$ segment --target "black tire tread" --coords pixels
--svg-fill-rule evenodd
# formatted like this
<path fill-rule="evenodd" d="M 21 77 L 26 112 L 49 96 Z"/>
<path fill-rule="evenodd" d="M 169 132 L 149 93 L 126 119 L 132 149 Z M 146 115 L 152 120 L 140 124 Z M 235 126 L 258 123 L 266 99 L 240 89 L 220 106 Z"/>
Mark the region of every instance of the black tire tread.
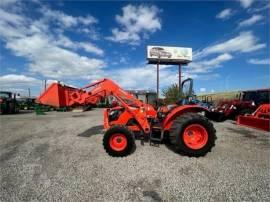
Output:
<path fill-rule="evenodd" d="M 108 153 L 110 156 L 115 157 L 124 157 L 132 153 L 133 148 L 134 150 L 135 144 L 135 138 L 133 132 L 127 127 L 123 125 L 114 125 L 105 132 L 103 139 L 103 146 L 107 154 Z M 126 135 L 128 140 L 128 144 L 127 149 L 122 152 L 118 152 L 114 151 L 109 147 L 108 142 L 110 135 L 115 134 L 113 133 L 120 132 Z"/>
<path fill-rule="evenodd" d="M 185 113 L 175 119 L 171 127 L 169 133 L 170 131 L 169 136 L 171 144 L 173 144 L 179 152 L 190 157 L 196 157 L 203 156 L 207 155 L 205 154 L 212 151 L 211 150 L 215 145 L 215 140 L 217 139 L 216 135 L 216 131 L 212 123 L 205 117 L 199 114 L 195 113 Z M 203 125 L 207 130 L 209 136 L 209 140 L 206 146 L 203 148 L 199 150 L 193 150 L 185 146 L 183 142 L 180 134 L 182 134 L 187 125 L 191 124 L 192 123 L 198 123 Z"/>

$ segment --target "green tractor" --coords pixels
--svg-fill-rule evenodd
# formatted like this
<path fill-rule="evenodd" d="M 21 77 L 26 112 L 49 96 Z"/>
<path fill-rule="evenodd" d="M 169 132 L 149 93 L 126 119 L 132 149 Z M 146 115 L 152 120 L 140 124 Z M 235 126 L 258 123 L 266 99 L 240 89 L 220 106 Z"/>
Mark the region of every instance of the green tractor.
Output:
<path fill-rule="evenodd" d="M 19 106 L 20 110 L 34 110 L 36 105 L 35 100 L 37 98 L 31 97 L 20 97 L 22 98 L 17 98 L 17 102 Z"/>
<path fill-rule="evenodd" d="M 0 114 L 11 114 L 18 113 L 19 111 L 19 107 L 16 98 L 16 94 L 11 93 L 13 92 L 4 91 L 0 91 Z"/>

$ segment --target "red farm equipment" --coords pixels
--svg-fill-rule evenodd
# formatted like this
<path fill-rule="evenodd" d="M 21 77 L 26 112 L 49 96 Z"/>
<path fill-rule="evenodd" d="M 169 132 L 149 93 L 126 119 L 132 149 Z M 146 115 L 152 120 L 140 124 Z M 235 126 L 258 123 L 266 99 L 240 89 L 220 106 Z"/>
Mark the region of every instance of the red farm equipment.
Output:
<path fill-rule="evenodd" d="M 270 131 L 270 104 L 263 104 L 252 114 L 242 115 L 238 116 L 237 120 L 237 124 L 239 125 L 243 125 L 245 126 L 254 128 L 267 131 Z"/>
<path fill-rule="evenodd" d="M 238 99 L 223 101 L 219 102 L 217 106 L 210 109 L 206 114 L 206 116 L 210 119 L 217 121 L 223 121 L 227 119 L 236 119 L 238 115 L 252 114 L 258 107 L 262 104 L 270 103 L 269 98 L 270 100 L 270 89 L 258 89 L 260 90 L 255 90 L 243 91 L 238 95 Z"/>
<path fill-rule="evenodd" d="M 197 105 L 184 105 L 173 108 L 166 112 L 156 111 L 152 105 L 146 104 L 137 99 L 132 95 L 122 89 L 115 83 L 108 79 L 103 79 L 80 89 L 71 88 L 63 86 L 59 83 L 53 84 L 38 98 L 37 102 L 47 105 L 58 106 L 67 106 L 94 104 L 98 102 L 102 98 L 111 96 L 114 99 L 112 107 L 104 109 L 104 128 L 106 131 L 103 138 L 103 143 L 105 151 L 112 156 L 127 156 L 135 149 L 135 137 L 144 140 L 148 140 L 158 142 L 163 142 L 167 137 L 175 149 L 183 154 L 196 157 L 203 156 L 210 151 L 215 144 L 216 134 L 213 124 L 205 117 L 198 113 L 208 110 Z"/>

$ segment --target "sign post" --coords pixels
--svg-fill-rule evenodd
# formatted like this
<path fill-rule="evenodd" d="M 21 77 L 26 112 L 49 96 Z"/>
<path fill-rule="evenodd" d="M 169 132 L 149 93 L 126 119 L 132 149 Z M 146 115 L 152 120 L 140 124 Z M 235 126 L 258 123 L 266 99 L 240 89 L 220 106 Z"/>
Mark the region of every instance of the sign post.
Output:
<path fill-rule="evenodd" d="M 157 64 L 157 101 L 158 103 L 159 95 L 159 61 Z"/>
<path fill-rule="evenodd" d="M 186 65 L 192 61 L 192 48 L 178 47 L 158 46 L 147 46 L 147 56 L 148 64 L 156 64 L 157 66 L 157 100 L 158 102 L 159 94 L 159 66 L 160 64 L 169 65 L 178 65 L 179 83 L 179 95 L 183 94 L 182 93 L 181 74 L 182 65 Z"/>
<path fill-rule="evenodd" d="M 178 82 L 179 88 L 179 98 L 182 94 L 182 87 L 181 76 L 182 78 L 181 71 L 181 63 L 179 63 L 178 73 L 179 79 L 179 84 Z"/>

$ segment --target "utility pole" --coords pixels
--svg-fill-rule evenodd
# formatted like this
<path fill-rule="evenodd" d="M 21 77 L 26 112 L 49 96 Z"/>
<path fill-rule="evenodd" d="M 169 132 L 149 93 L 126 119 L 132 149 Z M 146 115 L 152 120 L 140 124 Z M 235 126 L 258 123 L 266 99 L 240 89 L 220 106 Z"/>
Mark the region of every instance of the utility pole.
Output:
<path fill-rule="evenodd" d="M 46 90 L 47 84 L 47 80 L 45 78 L 44 86 L 45 92 Z"/>
<path fill-rule="evenodd" d="M 159 61 L 157 64 L 157 101 L 158 103 L 159 95 Z"/>
<path fill-rule="evenodd" d="M 157 102 L 157 108 L 159 105 L 159 71 L 160 57 L 160 53 L 159 53 L 157 65 L 157 100 L 156 104 Z"/>
<path fill-rule="evenodd" d="M 179 63 L 179 70 L 178 68 L 179 72 L 179 76 L 178 74 L 179 78 L 179 98 L 181 98 L 182 92 L 182 87 L 181 76 L 182 78 L 181 71 L 181 63 Z"/>

